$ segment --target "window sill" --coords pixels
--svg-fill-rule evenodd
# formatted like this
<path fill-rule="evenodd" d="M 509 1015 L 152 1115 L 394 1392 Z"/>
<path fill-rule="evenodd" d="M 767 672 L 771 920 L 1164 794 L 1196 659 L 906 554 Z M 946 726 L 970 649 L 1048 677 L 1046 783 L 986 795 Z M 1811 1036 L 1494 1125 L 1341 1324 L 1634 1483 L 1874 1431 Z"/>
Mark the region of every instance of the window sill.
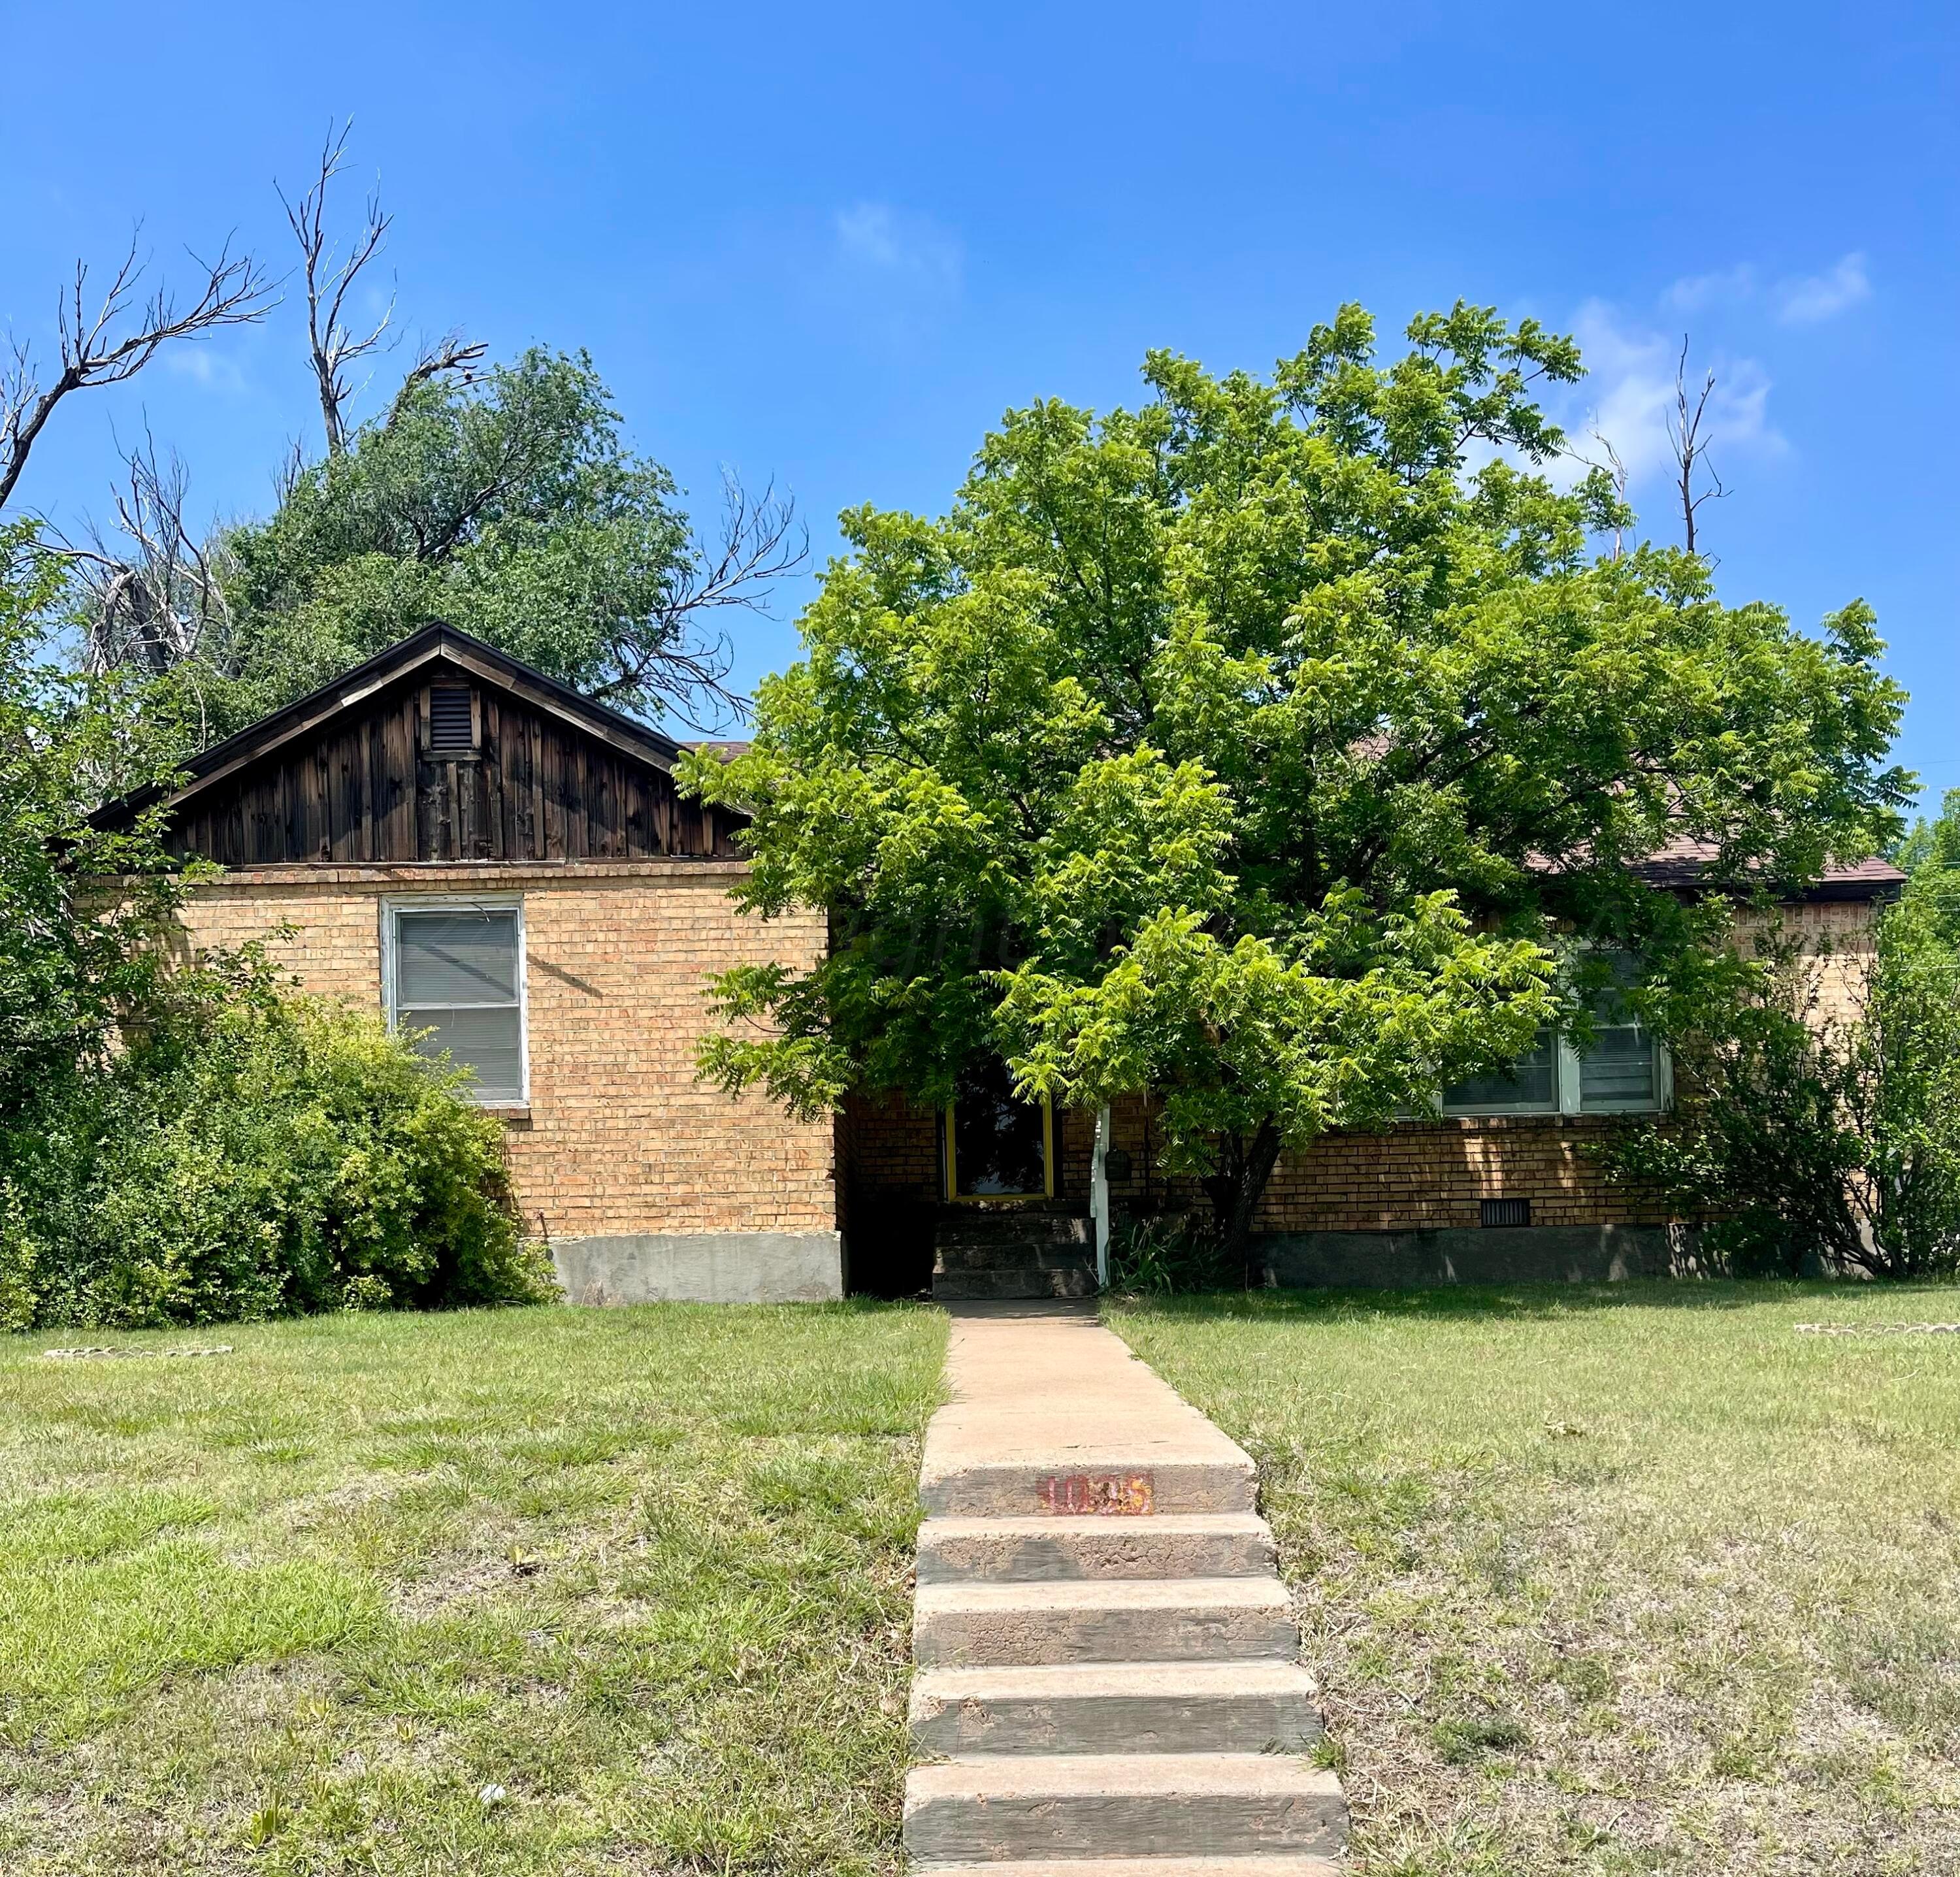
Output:
<path fill-rule="evenodd" d="M 483 1113 L 504 1121 L 529 1122 L 532 1118 L 532 1110 L 529 1102 L 479 1102 L 476 1104 Z"/>

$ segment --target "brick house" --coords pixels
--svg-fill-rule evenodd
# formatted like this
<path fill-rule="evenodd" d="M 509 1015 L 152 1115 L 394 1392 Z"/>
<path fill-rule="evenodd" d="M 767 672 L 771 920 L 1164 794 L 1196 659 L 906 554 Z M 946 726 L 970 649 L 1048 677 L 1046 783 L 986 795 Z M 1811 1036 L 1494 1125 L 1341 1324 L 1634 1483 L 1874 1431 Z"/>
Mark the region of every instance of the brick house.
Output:
<path fill-rule="evenodd" d="M 711 1020 L 702 995 L 707 974 L 741 961 L 807 966 L 826 941 L 819 912 L 762 922 L 737 914 L 728 891 L 743 872 L 733 817 L 682 797 L 672 775 L 682 746 L 453 628 L 435 624 L 194 759 L 167 805 L 170 849 L 221 863 L 224 875 L 193 889 L 183 918 L 190 948 L 258 939 L 310 990 L 378 1007 L 473 1070 L 475 1098 L 504 1121 L 514 1185 L 528 1226 L 549 1237 L 568 1296 L 590 1303 L 660 1297 L 780 1300 L 921 1288 L 938 1261 L 941 1291 L 1084 1287 L 1091 1198 L 1102 1216 L 1188 1204 L 1194 1195 L 1162 1175 L 1147 1103 L 1119 1104 L 1099 1147 L 1095 1116 L 1030 1111 L 985 1085 L 943 1115 L 883 1100 L 852 1101 L 835 1121 L 799 1121 L 756 1095 L 733 1100 L 695 1080 L 695 1046 Z M 1585 1061 L 1551 1039 L 1513 1075 L 1452 1090 L 1448 1115 L 1379 1136 L 1335 1135 L 1281 1163 L 1259 1221 L 1281 1281 L 1391 1282 L 1472 1276 L 1608 1275 L 1666 1265 L 1668 1219 L 1603 1184 L 1584 1150 L 1613 1115 L 1660 1109 L 1669 1099 L 1666 1056 L 1635 1023 L 1609 1023 Z M 1854 974 L 1875 902 L 1895 892 L 1901 876 L 1877 862 L 1831 873 L 1791 915 L 1837 951 L 1831 970 Z M 1692 857 L 1675 857 L 1680 886 L 1692 889 Z"/>

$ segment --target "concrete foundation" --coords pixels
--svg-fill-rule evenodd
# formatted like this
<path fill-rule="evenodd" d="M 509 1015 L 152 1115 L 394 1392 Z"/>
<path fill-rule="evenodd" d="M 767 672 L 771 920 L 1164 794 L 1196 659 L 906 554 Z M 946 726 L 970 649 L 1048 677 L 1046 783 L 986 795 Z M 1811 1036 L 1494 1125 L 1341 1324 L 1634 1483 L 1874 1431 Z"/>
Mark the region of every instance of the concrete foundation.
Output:
<path fill-rule="evenodd" d="M 750 1232 L 619 1234 L 553 1240 L 552 1248 L 558 1281 L 571 1304 L 600 1306 L 673 1301 L 758 1303 L 835 1300 L 845 1294 L 842 1236 L 835 1231 Z"/>
<path fill-rule="evenodd" d="M 1264 1236 L 1259 1245 L 1270 1282 L 1280 1287 L 1408 1288 L 1528 1282 L 1601 1283 L 1681 1274 L 1694 1268 L 1695 1233 L 1685 1227 L 1608 1225 L 1596 1226 L 1522 1226 L 1373 1232 L 1319 1231 Z"/>

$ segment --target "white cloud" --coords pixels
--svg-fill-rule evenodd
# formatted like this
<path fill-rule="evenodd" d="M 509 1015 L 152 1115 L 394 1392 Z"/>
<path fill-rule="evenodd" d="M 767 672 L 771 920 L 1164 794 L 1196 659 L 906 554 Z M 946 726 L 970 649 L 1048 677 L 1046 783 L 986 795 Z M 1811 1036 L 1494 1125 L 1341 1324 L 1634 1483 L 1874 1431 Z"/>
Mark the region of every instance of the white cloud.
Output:
<path fill-rule="evenodd" d="M 1788 279 L 1780 283 L 1776 291 L 1778 317 L 1787 323 L 1814 323 L 1830 319 L 1871 297 L 1872 289 L 1863 253 L 1848 253 L 1822 275 Z"/>
<path fill-rule="evenodd" d="M 1573 408 L 1561 415 L 1573 448 L 1583 455 L 1595 455 L 1594 432 L 1609 441 L 1627 468 L 1630 487 L 1636 488 L 1674 468 L 1667 424 L 1675 406 L 1681 341 L 1624 319 L 1607 304 L 1594 300 L 1581 307 L 1573 326 L 1589 375 L 1574 390 Z M 1769 420 L 1767 406 L 1771 382 L 1761 365 L 1752 358 L 1717 354 L 1704 361 L 1689 357 L 1690 397 L 1698 393 L 1703 373 L 1712 367 L 1717 380 L 1702 423 L 1701 439 L 1716 452 L 1776 453 L 1788 447 Z"/>
<path fill-rule="evenodd" d="M 958 238 L 926 216 L 908 213 L 883 202 L 861 202 L 837 212 L 832 224 L 839 256 L 853 268 L 912 288 L 948 295 L 958 292 L 964 259 Z"/>
<path fill-rule="evenodd" d="M 1689 313 L 1749 298 L 1756 290 L 1756 272 L 1749 264 L 1742 263 L 1729 269 L 1678 279 L 1662 294 L 1662 304 L 1672 310 Z"/>
<path fill-rule="evenodd" d="M 246 380 L 237 362 L 223 353 L 194 340 L 167 346 L 161 355 L 167 370 L 205 389 L 228 392 L 242 390 Z"/>

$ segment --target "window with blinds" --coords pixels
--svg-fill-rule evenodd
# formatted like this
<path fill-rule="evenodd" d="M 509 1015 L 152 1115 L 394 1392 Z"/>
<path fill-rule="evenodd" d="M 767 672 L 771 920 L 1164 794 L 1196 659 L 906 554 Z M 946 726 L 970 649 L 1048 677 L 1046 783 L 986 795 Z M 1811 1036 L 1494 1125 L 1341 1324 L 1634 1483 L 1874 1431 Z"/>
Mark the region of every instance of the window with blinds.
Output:
<path fill-rule="evenodd" d="M 1577 1110 L 1582 1112 L 1627 1112 L 1654 1109 L 1661 1106 L 1660 1059 L 1656 1038 L 1640 1018 L 1626 994 L 1637 980 L 1635 960 L 1628 953 L 1615 952 L 1608 957 L 1614 981 L 1589 999 L 1592 1020 L 1592 1037 L 1583 1055 L 1577 1055 Z"/>
<path fill-rule="evenodd" d="M 1457 1083 L 1443 1092 L 1443 1111 L 1452 1115 L 1652 1112 L 1668 1106 L 1667 1059 L 1663 1046 L 1639 1016 L 1627 993 L 1637 981 L 1637 962 L 1627 953 L 1608 954 L 1612 981 L 1587 994 L 1591 1034 L 1583 1051 L 1572 1040 L 1548 1029 L 1541 1031 L 1533 1050 L 1500 1071 Z"/>
<path fill-rule="evenodd" d="M 527 1099 L 521 910 L 518 905 L 456 907 L 396 906 L 390 908 L 390 1019 L 393 1028 L 418 1033 L 414 1046 L 428 1055 L 447 1052 L 457 1067 L 469 1070 L 473 1080 L 465 1093 L 479 1102 L 508 1105 Z"/>
<path fill-rule="evenodd" d="M 1555 1032 L 1548 1028 L 1540 1030 L 1534 1049 L 1500 1071 L 1461 1081 L 1445 1090 L 1443 1099 L 1445 1112 L 1453 1114 L 1557 1112 L 1559 1094 L 1559 1041 Z"/>

